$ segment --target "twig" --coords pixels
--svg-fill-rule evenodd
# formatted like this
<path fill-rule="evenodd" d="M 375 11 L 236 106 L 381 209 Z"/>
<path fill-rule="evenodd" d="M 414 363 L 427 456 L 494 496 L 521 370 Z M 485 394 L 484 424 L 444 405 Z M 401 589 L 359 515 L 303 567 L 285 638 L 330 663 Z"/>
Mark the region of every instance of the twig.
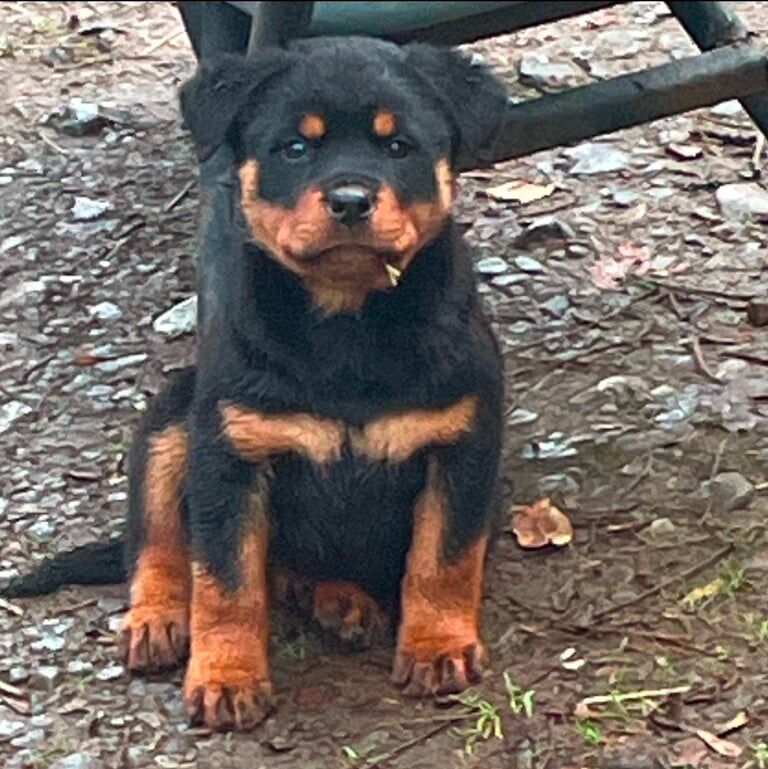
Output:
<path fill-rule="evenodd" d="M 87 67 L 91 65 L 106 63 L 112 63 L 114 58 L 110 55 L 99 57 L 94 57 L 77 62 L 54 67 L 54 72 L 68 72 Z"/>
<path fill-rule="evenodd" d="M 580 700 L 578 704 L 587 707 L 590 705 L 609 704 L 616 702 L 622 702 L 636 700 L 652 699 L 664 697 L 675 694 L 681 694 L 689 692 L 692 688 L 689 684 L 681 686 L 658 689 L 641 690 L 637 691 L 607 695 L 599 695 L 589 696 Z"/>
<path fill-rule="evenodd" d="M 20 699 L 0 693 L 0 701 L 4 703 L 8 708 L 21 715 L 29 715 L 32 710 L 28 701 L 24 699 Z"/>
<path fill-rule="evenodd" d="M 693 354 L 699 369 L 710 380 L 718 384 L 722 384 L 723 380 L 710 369 L 703 355 L 701 347 L 700 339 L 698 336 L 694 336 L 691 341 Z"/>
<path fill-rule="evenodd" d="M 0 609 L 3 609 L 8 612 L 17 616 L 23 616 L 25 612 L 23 608 L 15 604 L 11 603 L 4 599 L 0 597 Z"/>
<path fill-rule="evenodd" d="M 362 764 L 363 769 L 376 769 L 396 757 L 419 744 L 429 739 L 448 728 L 454 721 L 443 721 L 431 729 L 401 744 L 394 748 L 386 754 L 378 757 L 373 762 Z M 468 719 L 473 714 L 465 714 L 460 717 L 458 715 L 455 720 L 456 721 Z"/>
<path fill-rule="evenodd" d="M 58 609 L 53 612 L 53 616 L 59 616 L 65 614 L 70 614 L 93 605 L 97 603 L 99 599 L 91 598 L 72 605 L 63 607 Z"/>
<path fill-rule="evenodd" d="M 629 275 L 628 279 L 640 285 L 649 285 L 675 292 L 697 296 L 718 298 L 727 301 L 748 301 L 763 295 L 759 293 L 741 294 L 726 293 L 715 289 L 708 289 L 683 285 L 646 276 Z"/>
<path fill-rule="evenodd" d="M 195 183 L 194 181 L 189 181 L 164 207 L 164 212 L 168 213 L 179 204 L 194 187 Z"/>
<path fill-rule="evenodd" d="M 182 32 L 182 29 L 176 29 L 155 43 L 148 49 L 142 53 L 142 56 L 148 57 L 154 54 L 158 50 L 170 42 Z"/>
<path fill-rule="evenodd" d="M 58 356 L 56 352 L 45 357 L 33 365 L 21 376 L 20 381 L 24 383 L 28 382 L 31 376 L 40 369 L 43 368 L 55 358 Z"/>
<path fill-rule="evenodd" d="M 652 452 L 649 452 L 645 466 L 637 476 L 617 496 L 617 501 L 623 499 L 633 492 L 651 473 L 654 458 Z"/>
<path fill-rule="evenodd" d="M 662 581 L 655 586 L 627 600 L 614 605 L 594 614 L 592 620 L 596 621 L 623 609 L 641 602 L 650 597 L 657 594 L 678 581 L 684 581 L 709 568 L 731 552 L 734 547 L 733 543 L 729 543 L 704 561 L 679 574 Z"/>
<path fill-rule="evenodd" d="M 38 135 L 43 142 L 57 152 L 65 156 L 69 156 L 69 152 L 45 135 L 45 134 L 42 130 L 38 130 Z"/>

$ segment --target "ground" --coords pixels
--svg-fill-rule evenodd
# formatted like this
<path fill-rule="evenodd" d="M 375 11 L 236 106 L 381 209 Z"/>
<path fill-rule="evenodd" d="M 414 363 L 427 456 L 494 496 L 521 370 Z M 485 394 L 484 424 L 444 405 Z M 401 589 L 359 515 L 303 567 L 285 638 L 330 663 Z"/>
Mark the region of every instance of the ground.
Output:
<path fill-rule="evenodd" d="M 768 767 L 768 560 L 764 524 L 768 510 L 768 334 L 748 301 L 765 296 L 768 233 L 759 219 L 761 144 L 745 114 L 726 105 L 615 134 L 572 150 L 558 149 L 464 177 L 459 214 L 479 252 L 482 289 L 505 351 L 508 401 L 503 506 L 508 521 L 515 507 L 549 497 L 573 522 L 573 541 L 565 547 L 522 550 L 511 532 L 502 533 L 490 562 L 482 617 L 492 661 L 486 679 L 459 702 L 406 702 L 386 683 L 391 648 L 345 654 L 292 618 L 279 618 L 272 643 L 280 711 L 253 735 L 212 736 L 185 726 L 178 675 L 152 681 L 127 679 L 118 657 L 115 632 L 126 603 L 126 587 L 63 590 L 55 596 L 0 606 L 0 755 L 8 768 L 98 769 L 102 767 L 486 767 Z M 194 150 L 178 119 L 174 90 L 193 69 L 193 58 L 172 3 L 1 3 L 0 59 L 6 92 L 0 120 L 0 529 L 0 580 L 27 568 L 37 557 L 119 531 L 126 505 L 125 450 L 132 428 L 166 371 L 192 359 L 193 334 L 162 335 L 152 328 L 156 316 L 193 294 L 197 199 Z M 661 3 L 641 2 L 473 46 L 508 80 L 512 93 L 530 96 L 546 81 L 585 82 L 694 52 Z M 95 135 L 72 137 L 45 119 L 74 98 L 110 107 L 109 122 Z M 766 45 L 768 18 L 760 2 L 732 3 Z M 501 185 L 512 180 L 537 199 L 521 204 Z M 728 204 L 732 183 L 752 184 L 738 204 Z"/>

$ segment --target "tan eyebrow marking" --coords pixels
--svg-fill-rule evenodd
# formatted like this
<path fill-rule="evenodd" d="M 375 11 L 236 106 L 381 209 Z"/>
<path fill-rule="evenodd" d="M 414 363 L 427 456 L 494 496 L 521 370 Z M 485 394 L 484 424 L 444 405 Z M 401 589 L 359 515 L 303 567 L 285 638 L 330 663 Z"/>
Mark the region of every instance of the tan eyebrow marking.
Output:
<path fill-rule="evenodd" d="M 373 121 L 373 132 L 380 137 L 387 137 L 393 135 L 397 129 L 397 124 L 395 116 L 392 112 L 386 109 L 381 109 L 375 114 Z"/>
<path fill-rule="evenodd" d="M 325 119 L 319 114 L 310 112 L 305 114 L 302 118 L 299 125 L 299 130 L 303 137 L 309 139 L 320 139 L 325 135 L 327 128 Z"/>

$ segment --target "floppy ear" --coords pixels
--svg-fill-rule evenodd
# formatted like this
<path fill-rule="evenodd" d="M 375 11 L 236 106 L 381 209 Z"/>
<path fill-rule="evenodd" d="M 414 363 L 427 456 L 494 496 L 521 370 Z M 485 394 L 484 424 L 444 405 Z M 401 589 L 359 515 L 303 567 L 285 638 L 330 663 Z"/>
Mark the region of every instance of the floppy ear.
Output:
<path fill-rule="evenodd" d="M 183 120 L 196 142 L 201 160 L 210 156 L 216 148 L 224 142 L 239 113 L 252 100 L 259 88 L 272 77 L 288 68 L 292 57 L 282 49 L 266 50 L 253 57 L 227 55 L 215 60 L 201 63 L 195 76 L 182 87 L 180 94 L 180 103 Z"/>
<path fill-rule="evenodd" d="M 454 140 L 452 164 L 455 168 L 466 170 L 492 161 L 493 142 L 503 122 L 508 102 L 506 90 L 501 81 L 484 65 L 472 62 L 470 58 L 456 50 L 415 43 L 404 47 L 407 62 L 419 72 L 420 76 L 428 82 L 442 103 L 443 107 L 454 127 Z"/>

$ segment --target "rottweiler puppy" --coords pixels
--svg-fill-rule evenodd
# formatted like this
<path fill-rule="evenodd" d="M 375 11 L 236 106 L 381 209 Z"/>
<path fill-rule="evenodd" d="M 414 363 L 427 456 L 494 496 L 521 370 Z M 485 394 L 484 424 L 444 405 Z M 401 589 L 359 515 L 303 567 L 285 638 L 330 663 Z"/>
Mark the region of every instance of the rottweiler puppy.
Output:
<path fill-rule="evenodd" d="M 318 623 L 345 639 L 365 642 L 393 609 L 398 623 L 392 681 L 414 696 L 458 692 L 479 679 L 485 655 L 477 618 L 501 444 L 503 387 L 500 355 L 477 294 L 470 253 L 450 217 L 456 169 L 473 165 L 492 144 L 507 105 L 504 89 L 488 70 L 454 51 L 416 44 L 403 47 L 369 39 L 312 40 L 246 57 L 205 63 L 181 92 L 182 114 L 203 156 L 228 142 L 237 164 L 238 248 L 220 255 L 225 289 L 210 331 L 200 343 L 197 367 L 182 372 L 152 403 L 134 444 L 131 460 L 128 547 L 131 605 L 124 624 L 128 668 L 143 673 L 181 663 L 190 650 L 183 695 L 192 722 L 219 729 L 252 729 L 272 708 L 268 647 L 270 593 L 307 604 Z"/>

